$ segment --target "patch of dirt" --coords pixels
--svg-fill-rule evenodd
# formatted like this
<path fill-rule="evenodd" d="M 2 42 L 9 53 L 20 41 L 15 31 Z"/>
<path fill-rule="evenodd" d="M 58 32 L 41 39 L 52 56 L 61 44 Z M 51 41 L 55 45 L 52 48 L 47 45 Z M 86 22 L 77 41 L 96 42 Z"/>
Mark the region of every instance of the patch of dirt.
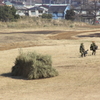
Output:
<path fill-rule="evenodd" d="M 5 33 L 5 32 L 0 32 L 0 34 L 22 34 L 23 33 L 23 34 L 56 34 L 63 31 L 51 31 L 49 30 L 49 31 L 20 31 L 20 32 L 7 32 Z M 64 31 L 63 32 L 64 32 Z"/>
<path fill-rule="evenodd" d="M 83 35 L 78 35 L 78 37 L 100 37 L 100 33 L 95 33 L 95 34 Z"/>
<path fill-rule="evenodd" d="M 92 30 L 94 31 L 69 31 L 60 33 L 53 36 L 49 36 L 50 39 L 60 40 L 63 39 L 75 39 L 77 38 L 72 37 L 78 35 L 79 34 L 92 32 L 96 32 L 96 30 Z M 97 36 L 98 36 L 100 35 L 96 33 L 94 37 Z M 90 36 L 91 37 L 93 35 L 85 35 L 89 37 Z M 83 35 L 79 35 L 78 37 L 85 36 Z"/>
<path fill-rule="evenodd" d="M 47 31 L 28 31 L 12 32 L 0 32 L 0 50 L 5 50 L 17 48 L 28 47 L 38 46 L 42 45 L 41 42 L 43 40 L 50 40 L 48 39 L 52 40 L 56 40 L 67 39 L 79 39 L 77 38 L 73 37 L 79 34 L 85 33 L 96 32 L 96 30 L 88 31 L 82 31 L 84 30 L 80 31 L 58 31 L 60 30 L 56 31 L 58 30 L 54 31 L 49 31 L 49 30 Z M 98 33 L 94 34 L 86 35 L 80 35 L 76 37 L 96 37 L 100 36 L 100 34 Z"/>

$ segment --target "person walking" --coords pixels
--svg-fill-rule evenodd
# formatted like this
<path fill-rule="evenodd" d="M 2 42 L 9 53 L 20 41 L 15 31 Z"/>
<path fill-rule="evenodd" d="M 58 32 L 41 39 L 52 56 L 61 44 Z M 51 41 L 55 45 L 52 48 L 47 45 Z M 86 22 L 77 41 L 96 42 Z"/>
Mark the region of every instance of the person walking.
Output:
<path fill-rule="evenodd" d="M 84 44 L 82 42 L 80 45 L 80 49 L 81 57 L 85 57 L 85 51 Z"/>
<path fill-rule="evenodd" d="M 97 51 L 98 47 L 93 40 L 92 43 L 90 46 L 90 50 L 92 50 L 92 55 L 95 55 L 96 53 L 96 49 Z"/>

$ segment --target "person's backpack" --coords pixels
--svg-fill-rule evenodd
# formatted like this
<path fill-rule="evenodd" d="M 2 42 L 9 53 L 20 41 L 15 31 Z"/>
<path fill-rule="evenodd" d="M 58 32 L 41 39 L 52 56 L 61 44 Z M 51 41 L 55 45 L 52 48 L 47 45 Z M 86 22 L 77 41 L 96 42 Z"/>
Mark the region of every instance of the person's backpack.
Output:
<path fill-rule="evenodd" d="M 95 50 L 99 49 L 98 48 L 97 44 L 95 47 Z"/>

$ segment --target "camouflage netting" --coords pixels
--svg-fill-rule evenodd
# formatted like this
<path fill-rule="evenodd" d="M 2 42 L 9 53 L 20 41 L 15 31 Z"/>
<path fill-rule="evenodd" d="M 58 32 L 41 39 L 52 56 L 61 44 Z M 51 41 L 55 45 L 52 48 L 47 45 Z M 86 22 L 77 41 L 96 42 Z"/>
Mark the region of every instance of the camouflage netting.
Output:
<path fill-rule="evenodd" d="M 52 63 L 51 56 L 46 55 L 42 55 L 34 53 L 35 52 L 31 52 L 29 53 L 22 53 L 17 57 L 15 62 L 15 66 L 12 67 L 12 72 L 11 72 L 13 76 L 21 76 L 25 77 L 29 79 L 33 79 L 46 78 L 53 77 L 58 75 L 58 72 L 53 68 L 52 67 Z"/>

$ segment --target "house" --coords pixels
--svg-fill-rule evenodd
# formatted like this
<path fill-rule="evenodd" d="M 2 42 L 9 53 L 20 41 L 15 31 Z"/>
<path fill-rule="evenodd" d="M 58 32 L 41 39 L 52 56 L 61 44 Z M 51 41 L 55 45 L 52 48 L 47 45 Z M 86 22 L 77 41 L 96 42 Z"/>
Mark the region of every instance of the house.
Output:
<path fill-rule="evenodd" d="M 17 15 L 24 16 L 28 16 L 28 9 L 25 7 L 19 6 L 15 6 L 16 11 L 17 9 L 16 13 Z"/>
<path fill-rule="evenodd" d="M 22 3 L 20 3 L 16 2 L 18 3 L 12 2 L 14 6 L 17 11 L 16 14 L 21 15 L 19 16 L 24 16 L 37 17 L 41 16 L 43 13 L 48 13 L 48 9 L 50 7 L 46 5 L 42 5 L 29 7 L 24 6 Z"/>
<path fill-rule="evenodd" d="M 33 17 L 38 17 L 45 13 L 50 14 L 52 14 L 53 17 L 51 18 L 56 19 L 64 19 L 65 17 L 66 11 L 70 9 L 70 5 L 60 5 L 56 4 L 58 5 L 50 5 L 52 6 L 48 5 L 44 5 L 34 6 L 30 8 L 26 9 L 19 9 L 22 7 L 18 8 L 19 7 L 15 8 L 18 10 L 17 13 L 17 14 L 22 15 L 22 14 L 19 14 L 20 11 L 21 13 L 24 12 L 26 13 L 26 11 L 28 16 Z M 26 14 L 23 14 L 23 15 L 27 15 Z M 21 10 L 22 10 L 23 11 L 21 11 Z"/>
<path fill-rule="evenodd" d="M 65 15 L 67 10 L 70 10 L 70 5 L 57 5 L 53 6 L 53 5 L 49 7 L 48 13 L 51 14 L 52 14 L 52 18 L 55 19 L 65 19 Z"/>
<path fill-rule="evenodd" d="M 34 6 L 36 7 L 29 8 L 28 11 L 30 17 L 38 17 L 42 15 L 43 13 L 47 13 L 48 11 L 49 10 L 41 6 Z"/>

